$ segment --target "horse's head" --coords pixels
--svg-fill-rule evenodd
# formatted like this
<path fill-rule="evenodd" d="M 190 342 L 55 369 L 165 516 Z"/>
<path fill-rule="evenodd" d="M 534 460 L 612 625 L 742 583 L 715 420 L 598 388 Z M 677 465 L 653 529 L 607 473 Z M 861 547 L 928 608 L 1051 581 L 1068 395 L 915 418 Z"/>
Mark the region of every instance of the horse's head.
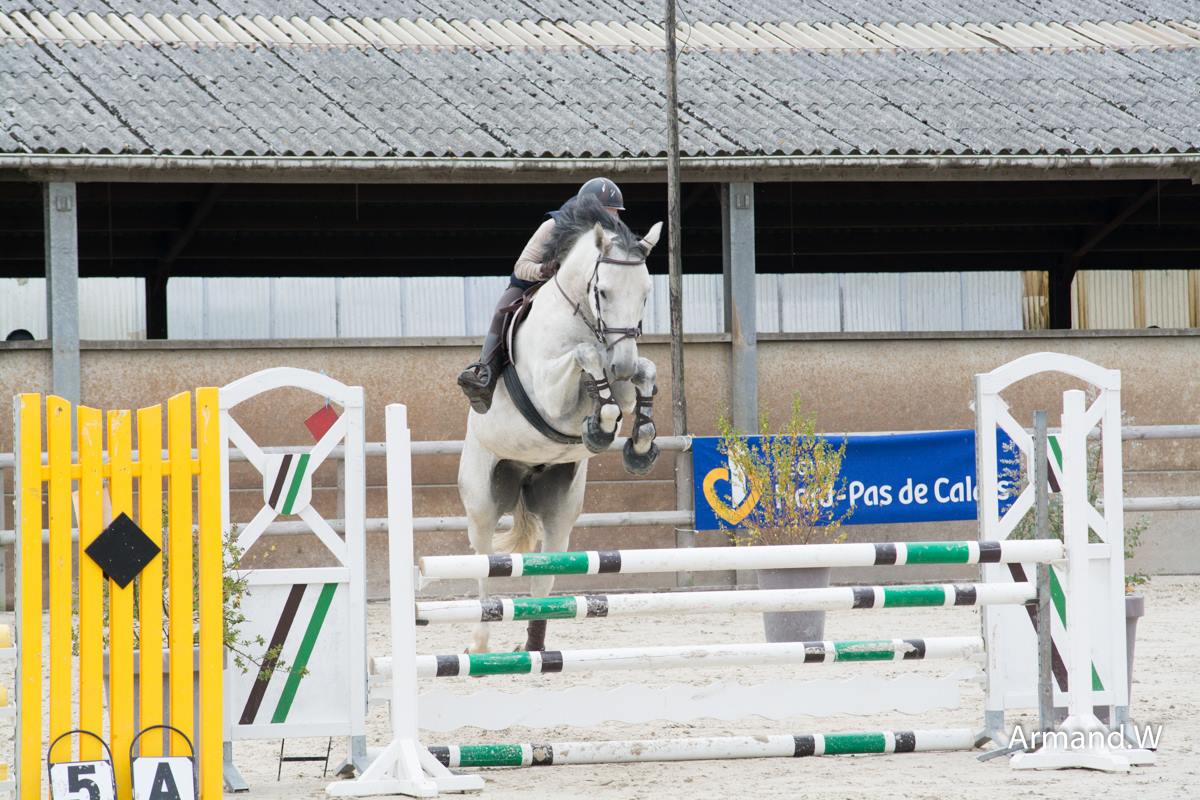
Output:
<path fill-rule="evenodd" d="M 639 240 L 624 223 L 604 210 L 594 198 L 586 197 L 570 205 L 559 218 L 551 258 L 565 250 L 565 257 L 558 257 L 560 287 L 606 350 L 609 371 L 615 380 L 628 380 L 633 376 L 637 365 L 637 344 L 651 283 L 645 259 L 661 234 L 661 223 L 656 223 L 643 239 Z"/>

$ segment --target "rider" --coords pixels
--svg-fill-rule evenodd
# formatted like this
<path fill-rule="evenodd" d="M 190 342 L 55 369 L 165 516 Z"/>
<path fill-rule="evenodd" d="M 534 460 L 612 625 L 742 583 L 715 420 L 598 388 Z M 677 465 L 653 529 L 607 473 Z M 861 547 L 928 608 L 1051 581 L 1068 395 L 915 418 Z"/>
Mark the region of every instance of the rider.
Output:
<path fill-rule="evenodd" d="M 457 381 L 476 412 L 483 414 L 489 410 L 495 386 L 503 366 L 502 330 L 508 310 L 530 288 L 549 279 L 553 265 L 544 263 L 544 252 L 551 239 L 559 211 L 548 212 L 549 218 L 540 225 L 526 244 L 515 264 L 510 284 L 499 300 L 483 346 L 480 360 L 468 366 L 458 377 Z M 585 182 L 574 197 L 595 196 L 606 210 L 616 218 L 624 209 L 622 192 L 613 181 L 604 177 L 596 177 Z"/>

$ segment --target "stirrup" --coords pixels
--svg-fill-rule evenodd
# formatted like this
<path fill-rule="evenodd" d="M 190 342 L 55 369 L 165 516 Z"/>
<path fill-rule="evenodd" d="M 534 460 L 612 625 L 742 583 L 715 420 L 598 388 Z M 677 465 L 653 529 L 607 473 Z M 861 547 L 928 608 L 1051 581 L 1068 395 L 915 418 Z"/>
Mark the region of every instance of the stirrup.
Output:
<path fill-rule="evenodd" d="M 469 401 L 473 410 L 480 414 L 485 414 L 490 410 L 496 381 L 496 373 L 491 364 L 483 362 L 477 362 L 467 367 L 458 377 L 457 382 Z"/>

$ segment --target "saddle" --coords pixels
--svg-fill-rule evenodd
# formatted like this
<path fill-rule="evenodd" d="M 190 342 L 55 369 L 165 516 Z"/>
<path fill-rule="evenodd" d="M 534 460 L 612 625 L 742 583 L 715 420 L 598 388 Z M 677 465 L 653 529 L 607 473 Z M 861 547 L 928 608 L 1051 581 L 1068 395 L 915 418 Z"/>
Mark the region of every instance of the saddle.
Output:
<path fill-rule="evenodd" d="M 539 282 L 525 290 L 516 301 L 499 309 L 499 313 L 503 315 L 501 334 L 502 350 L 500 368 L 505 369 L 511 364 L 515 364 L 515 345 L 516 335 L 520 327 L 527 318 L 537 291 L 545 284 Z"/>
<path fill-rule="evenodd" d="M 545 283 L 537 283 L 524 291 L 520 298 L 499 310 L 504 315 L 501 332 L 502 351 L 500 359 L 501 373 L 507 390 L 514 404 L 524 419 L 549 440 L 562 444 L 576 445 L 582 443 L 582 437 L 566 434 L 553 427 L 538 411 L 520 380 L 515 364 L 515 348 L 516 334 L 527 318 L 537 292 Z"/>

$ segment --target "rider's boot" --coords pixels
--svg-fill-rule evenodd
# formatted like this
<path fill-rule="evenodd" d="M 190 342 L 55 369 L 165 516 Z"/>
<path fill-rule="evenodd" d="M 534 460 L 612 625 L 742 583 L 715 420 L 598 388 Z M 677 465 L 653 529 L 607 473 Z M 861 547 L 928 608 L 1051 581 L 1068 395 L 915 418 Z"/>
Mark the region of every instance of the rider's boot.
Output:
<path fill-rule="evenodd" d="M 461 372 L 457 379 L 458 384 L 469 400 L 472 408 L 478 413 L 485 414 L 490 408 L 496 383 L 502 369 L 503 356 L 502 337 L 506 309 L 518 300 L 524 292 L 524 287 L 510 284 L 499 299 L 483 345 L 480 360 L 471 364 Z"/>

